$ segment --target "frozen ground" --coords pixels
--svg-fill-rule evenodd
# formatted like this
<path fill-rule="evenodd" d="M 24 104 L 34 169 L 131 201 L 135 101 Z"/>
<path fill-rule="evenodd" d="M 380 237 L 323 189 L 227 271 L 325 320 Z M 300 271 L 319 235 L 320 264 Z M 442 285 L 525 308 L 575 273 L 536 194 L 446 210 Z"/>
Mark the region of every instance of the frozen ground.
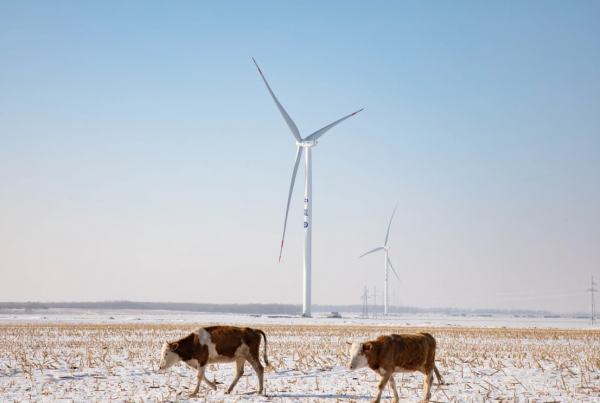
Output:
<path fill-rule="evenodd" d="M 366 402 L 375 395 L 378 378 L 369 369 L 353 373 L 347 370 L 348 352 L 347 341 L 372 339 L 381 334 L 424 331 L 432 333 L 438 341 L 437 363 L 448 384 L 432 396 L 432 400 L 440 402 L 600 402 L 600 332 L 587 326 L 584 320 L 556 319 L 423 316 L 406 316 L 382 320 L 362 320 L 352 316 L 342 319 L 271 318 L 263 316 L 180 314 L 129 312 L 71 312 L 64 314 L 0 315 L 0 402 L 30 401 L 43 402 L 159 402 L 163 401 L 220 402 L 328 402 L 347 401 Z M 196 327 L 210 323 L 243 324 L 262 328 L 267 334 L 269 342 L 269 358 L 273 367 L 266 375 L 267 397 L 250 394 L 256 387 L 256 376 L 249 366 L 231 396 L 223 394 L 233 375 L 233 364 L 213 365 L 206 373 L 220 383 L 217 393 L 202 386 L 199 397 L 187 399 L 188 390 L 194 386 L 194 371 L 180 364 L 165 374 L 155 372 L 161 342 L 181 337 Z M 422 375 L 396 375 L 401 401 L 418 402 L 422 397 Z M 383 401 L 391 401 L 391 392 L 387 388 Z"/>
<path fill-rule="evenodd" d="M 62 309 L 58 311 L 50 310 L 39 311 L 29 314 L 8 314 L 0 312 L 0 324 L 19 323 L 68 323 L 72 324 L 113 323 L 177 323 L 249 325 L 282 324 L 295 325 L 386 326 L 421 326 L 436 327 L 440 326 L 536 328 L 579 329 L 600 328 L 600 326 L 590 327 L 587 319 L 558 318 L 497 316 L 490 317 L 476 316 L 464 316 L 436 315 L 425 314 L 419 315 L 406 315 L 361 319 L 359 313 L 342 313 L 343 319 L 327 319 L 325 313 L 316 313 L 313 318 L 308 319 L 289 315 L 262 315 L 258 316 L 237 314 L 220 314 L 137 310 L 98 310 Z"/>

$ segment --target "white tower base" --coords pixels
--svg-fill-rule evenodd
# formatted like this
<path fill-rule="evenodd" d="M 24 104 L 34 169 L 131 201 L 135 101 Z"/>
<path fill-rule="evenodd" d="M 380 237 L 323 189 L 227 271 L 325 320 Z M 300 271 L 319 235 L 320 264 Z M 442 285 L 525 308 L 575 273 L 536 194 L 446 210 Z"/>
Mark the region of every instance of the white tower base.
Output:
<path fill-rule="evenodd" d="M 312 181 L 311 158 L 311 147 L 306 147 L 305 189 L 304 204 L 304 242 L 303 273 L 303 317 L 311 317 L 311 255 L 312 233 Z"/>

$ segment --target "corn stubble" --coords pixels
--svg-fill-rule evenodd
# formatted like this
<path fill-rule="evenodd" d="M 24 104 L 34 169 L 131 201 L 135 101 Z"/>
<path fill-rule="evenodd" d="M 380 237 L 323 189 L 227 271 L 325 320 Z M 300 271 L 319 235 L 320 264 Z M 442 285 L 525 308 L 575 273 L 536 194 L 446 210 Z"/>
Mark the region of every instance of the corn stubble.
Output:
<path fill-rule="evenodd" d="M 368 369 L 353 373 L 346 370 L 349 357 L 347 342 L 373 339 L 381 334 L 430 332 L 438 341 L 437 362 L 447 383 L 433 395 L 432 401 L 444 402 L 600 402 L 600 332 L 584 330 L 410 327 L 261 325 L 268 337 L 271 366 L 265 375 L 268 398 L 251 394 L 256 388 L 256 376 L 248 365 L 243 377 L 231 395 L 224 395 L 224 390 L 234 376 L 233 364 L 210 364 L 206 375 L 217 382 L 219 389 L 216 393 L 203 385 L 197 398 L 190 400 L 187 396 L 195 381 L 195 371 L 180 364 L 165 373 L 157 373 L 159 352 L 163 341 L 178 339 L 199 326 L 151 324 L 126 325 L 100 324 L 80 325 L 50 324 L 46 325 L 9 325 L 0 327 L 0 402 L 25 401 L 51 402 L 60 400 L 82 402 L 118 401 L 123 402 L 173 402 L 189 400 L 203 402 L 274 401 L 325 402 L 355 401 L 364 403 L 375 395 L 379 377 Z M 412 402 L 422 399 L 422 375 L 416 374 L 396 375 L 401 400 Z M 391 402 L 391 391 L 387 388 L 384 398 Z"/>

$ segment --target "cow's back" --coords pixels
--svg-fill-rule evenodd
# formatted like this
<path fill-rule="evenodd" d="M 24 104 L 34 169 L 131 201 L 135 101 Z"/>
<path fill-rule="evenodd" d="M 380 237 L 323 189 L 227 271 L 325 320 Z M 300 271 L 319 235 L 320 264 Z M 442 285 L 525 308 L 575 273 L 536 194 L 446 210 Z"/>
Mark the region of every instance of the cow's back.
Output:
<path fill-rule="evenodd" d="M 406 371 L 421 371 L 424 369 L 430 369 L 434 362 L 436 344 L 434 337 L 427 333 L 420 333 L 418 334 L 393 334 L 388 337 L 390 347 L 393 352 L 393 358 L 395 367 Z"/>
<path fill-rule="evenodd" d="M 210 358 L 208 359 L 213 362 L 220 362 L 233 360 L 240 355 L 242 349 L 248 348 L 250 351 L 254 350 L 258 351 L 260 343 L 260 335 L 254 329 L 248 328 L 243 328 L 231 326 L 212 326 L 201 328 L 196 331 L 199 336 L 200 342 L 208 345 Z"/>

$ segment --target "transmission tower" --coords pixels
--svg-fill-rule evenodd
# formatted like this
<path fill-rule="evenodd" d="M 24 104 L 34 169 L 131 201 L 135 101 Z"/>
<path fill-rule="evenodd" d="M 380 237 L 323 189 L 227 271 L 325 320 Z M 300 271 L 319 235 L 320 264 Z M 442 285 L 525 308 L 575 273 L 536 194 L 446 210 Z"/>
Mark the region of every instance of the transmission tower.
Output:
<path fill-rule="evenodd" d="M 363 300 L 363 306 L 362 317 L 363 319 L 367 319 L 369 318 L 368 313 L 368 302 L 369 296 L 368 291 L 366 285 L 364 288 L 364 292 L 363 297 L 361 297 Z"/>
<path fill-rule="evenodd" d="M 376 317 L 377 315 L 377 296 L 379 295 L 377 291 L 376 286 L 374 286 L 373 299 L 374 297 L 373 312 L 373 316 Z"/>
<path fill-rule="evenodd" d="M 591 278 L 591 288 L 587 290 L 590 294 L 589 311 L 589 325 L 593 325 L 597 324 L 596 320 L 595 305 L 595 292 L 598 290 L 593 287 L 598 284 L 596 284 L 593 280 L 593 275 Z"/>

